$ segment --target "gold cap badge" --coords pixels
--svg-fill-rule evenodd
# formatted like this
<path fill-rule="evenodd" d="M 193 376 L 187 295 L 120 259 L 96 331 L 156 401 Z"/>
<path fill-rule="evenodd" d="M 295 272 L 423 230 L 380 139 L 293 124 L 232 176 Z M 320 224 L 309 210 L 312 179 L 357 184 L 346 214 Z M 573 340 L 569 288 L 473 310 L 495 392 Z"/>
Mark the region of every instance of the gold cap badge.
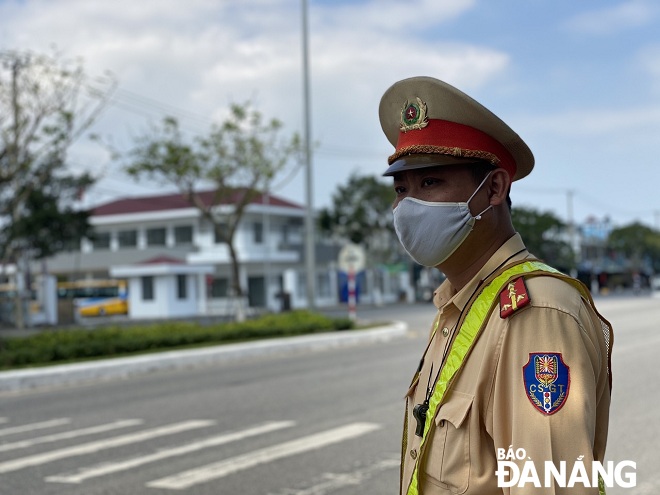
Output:
<path fill-rule="evenodd" d="M 412 103 L 406 102 L 401 112 L 401 121 L 400 130 L 404 132 L 421 129 L 428 125 L 427 110 L 427 105 L 418 97 L 416 97 L 416 101 Z"/>

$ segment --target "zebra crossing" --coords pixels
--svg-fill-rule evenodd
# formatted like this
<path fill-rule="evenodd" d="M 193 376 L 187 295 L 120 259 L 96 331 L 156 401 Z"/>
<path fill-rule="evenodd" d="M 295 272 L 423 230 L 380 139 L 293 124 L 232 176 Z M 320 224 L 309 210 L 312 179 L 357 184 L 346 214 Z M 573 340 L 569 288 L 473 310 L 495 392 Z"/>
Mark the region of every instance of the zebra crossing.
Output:
<path fill-rule="evenodd" d="M 366 422 L 353 422 L 305 435 L 296 435 L 297 422 L 289 420 L 270 421 L 231 431 L 217 431 L 217 422 L 209 419 L 190 419 L 167 424 L 151 425 L 145 419 L 121 419 L 93 425 L 77 426 L 72 418 L 54 418 L 49 420 L 23 424 L 10 418 L 0 418 L 0 484 L 3 477 L 21 471 L 34 469 L 40 472 L 56 471 L 58 461 L 65 461 L 70 471 L 45 475 L 42 480 L 44 484 L 92 484 L 103 477 L 115 475 L 120 481 L 122 473 L 159 462 L 166 466 L 169 460 L 252 438 L 263 436 L 279 431 L 287 432 L 291 439 L 210 463 L 201 462 L 199 466 L 179 472 L 173 472 L 160 478 L 143 480 L 146 494 L 152 489 L 184 491 L 200 485 L 210 484 L 228 476 L 265 464 L 362 437 L 380 429 L 382 425 Z M 127 458 L 113 456 L 113 449 L 138 444 L 147 452 Z M 171 442 L 169 446 L 149 449 L 149 442 L 168 438 L 186 432 L 193 440 Z M 85 462 L 90 454 L 100 454 L 105 460 L 89 465 Z M 378 469 L 389 469 L 393 463 L 389 459 Z M 75 468 L 71 471 L 71 460 L 75 460 Z M 47 471 L 41 469 L 47 465 Z"/>

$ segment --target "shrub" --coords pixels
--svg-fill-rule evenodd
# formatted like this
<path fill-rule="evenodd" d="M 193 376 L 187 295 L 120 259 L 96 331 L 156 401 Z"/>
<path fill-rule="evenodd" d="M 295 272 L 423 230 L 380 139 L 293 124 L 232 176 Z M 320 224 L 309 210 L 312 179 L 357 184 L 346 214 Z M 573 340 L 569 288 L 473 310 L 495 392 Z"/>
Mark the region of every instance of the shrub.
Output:
<path fill-rule="evenodd" d="M 78 329 L 45 331 L 33 336 L 0 339 L 0 369 L 121 355 L 188 346 L 241 341 L 349 329 L 353 328 L 353 322 L 346 318 L 331 318 L 308 311 L 293 311 L 287 313 L 268 315 L 241 323 L 222 323 L 206 325 L 194 322 L 169 321 L 145 325 L 111 326 L 94 329 Z"/>

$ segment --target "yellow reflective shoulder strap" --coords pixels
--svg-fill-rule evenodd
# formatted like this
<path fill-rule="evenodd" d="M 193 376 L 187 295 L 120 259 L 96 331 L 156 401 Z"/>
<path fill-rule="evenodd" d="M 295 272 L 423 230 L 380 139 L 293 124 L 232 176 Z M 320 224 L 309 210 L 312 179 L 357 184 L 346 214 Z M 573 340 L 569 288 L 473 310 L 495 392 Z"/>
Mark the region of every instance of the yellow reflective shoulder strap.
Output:
<path fill-rule="evenodd" d="M 417 458 L 410 483 L 406 495 L 419 495 L 418 467 L 423 456 L 426 439 L 434 421 L 437 410 L 454 378 L 462 367 L 465 360 L 477 339 L 481 329 L 498 300 L 498 296 L 505 283 L 518 276 L 540 272 L 553 273 L 561 276 L 560 272 L 539 261 L 524 261 L 506 268 L 493 278 L 485 285 L 471 304 L 453 341 L 433 390 L 426 416 L 425 426 Z"/>

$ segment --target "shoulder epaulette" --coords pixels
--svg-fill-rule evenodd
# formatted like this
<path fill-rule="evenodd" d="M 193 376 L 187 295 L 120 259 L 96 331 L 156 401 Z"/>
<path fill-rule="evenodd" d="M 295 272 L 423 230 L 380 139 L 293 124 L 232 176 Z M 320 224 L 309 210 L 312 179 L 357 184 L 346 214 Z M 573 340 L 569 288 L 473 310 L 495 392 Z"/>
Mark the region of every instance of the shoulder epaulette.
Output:
<path fill-rule="evenodd" d="M 512 280 L 506 284 L 500 293 L 500 316 L 503 320 L 508 317 L 518 310 L 530 303 L 529 294 L 522 276 Z"/>

